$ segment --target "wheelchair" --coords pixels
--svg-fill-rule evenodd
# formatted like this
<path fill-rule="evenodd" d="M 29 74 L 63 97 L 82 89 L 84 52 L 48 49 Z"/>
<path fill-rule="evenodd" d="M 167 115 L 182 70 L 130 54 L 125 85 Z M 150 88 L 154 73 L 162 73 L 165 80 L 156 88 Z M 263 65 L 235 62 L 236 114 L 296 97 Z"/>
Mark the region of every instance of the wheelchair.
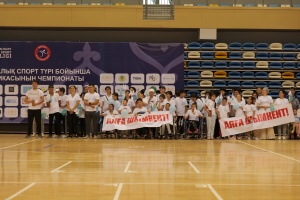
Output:
<path fill-rule="evenodd" d="M 184 133 L 182 137 L 185 139 L 202 139 L 203 137 L 203 131 L 202 129 L 204 120 L 201 118 L 200 117 L 198 121 L 195 122 L 198 122 L 197 129 L 195 130 L 191 130 L 189 129 L 190 123 L 191 123 L 193 122 L 188 119 L 184 120 Z"/>

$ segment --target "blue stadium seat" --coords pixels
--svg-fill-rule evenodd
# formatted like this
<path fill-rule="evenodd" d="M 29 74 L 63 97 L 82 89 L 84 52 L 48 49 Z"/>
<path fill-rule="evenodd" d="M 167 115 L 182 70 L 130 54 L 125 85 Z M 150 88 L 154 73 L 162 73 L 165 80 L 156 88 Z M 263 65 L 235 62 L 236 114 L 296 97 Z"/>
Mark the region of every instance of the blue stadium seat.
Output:
<path fill-rule="evenodd" d="M 185 71 L 184 73 L 184 78 L 188 77 L 187 76 L 187 73 Z"/>
<path fill-rule="evenodd" d="M 199 87 L 199 82 L 197 81 L 191 80 L 186 82 L 186 87 Z"/>
<path fill-rule="evenodd" d="M 229 68 L 241 68 L 241 62 L 240 62 L 233 61 L 229 63 Z"/>
<path fill-rule="evenodd" d="M 297 79 L 300 79 L 300 73 L 297 73 L 296 76 Z"/>
<path fill-rule="evenodd" d="M 246 61 L 248 62 L 243 62 L 242 66 L 243 64 L 243 68 L 250 69 L 254 69 L 255 67 L 255 62 L 250 62 Z"/>
<path fill-rule="evenodd" d="M 262 79 L 267 79 L 268 77 L 268 73 L 266 72 L 256 72 L 255 74 L 255 78 Z"/>
<path fill-rule="evenodd" d="M 283 47 L 284 50 L 295 50 L 297 46 L 295 45 L 297 44 L 290 43 L 286 43 L 288 44 L 284 44 Z"/>
<path fill-rule="evenodd" d="M 197 90 L 190 90 L 188 91 L 187 92 L 187 97 L 190 97 L 192 93 L 193 94 L 197 94 L 195 95 L 200 96 L 200 92 Z"/>
<path fill-rule="evenodd" d="M 229 49 L 234 50 L 238 50 L 242 49 L 242 44 L 238 42 L 232 42 L 234 43 L 230 43 L 228 47 Z"/>
<path fill-rule="evenodd" d="M 277 90 L 273 90 L 271 91 L 270 91 L 268 95 L 272 97 L 273 99 L 278 98 L 279 98 L 279 91 Z"/>
<path fill-rule="evenodd" d="M 267 87 L 268 86 L 267 82 L 261 81 L 259 81 L 255 83 L 255 87 Z"/>
<path fill-rule="evenodd" d="M 190 62 L 188 62 L 188 68 L 200 68 L 200 62 L 192 61 Z"/>
<path fill-rule="evenodd" d="M 188 44 L 188 49 L 201 49 L 201 44 L 197 42 L 192 42 Z"/>
<path fill-rule="evenodd" d="M 282 63 L 280 62 L 273 62 L 269 63 L 269 68 L 272 69 L 281 69 L 282 67 Z"/>
<path fill-rule="evenodd" d="M 260 52 L 256 53 L 256 58 L 259 59 L 268 59 L 269 56 L 268 53 L 264 52 Z"/>
<path fill-rule="evenodd" d="M 228 87 L 240 87 L 240 82 L 235 80 L 230 81 L 228 83 Z"/>
<path fill-rule="evenodd" d="M 201 68 L 214 68 L 214 63 L 210 61 L 203 61 L 201 64 Z"/>
<path fill-rule="evenodd" d="M 298 44 L 296 48 L 298 49 L 296 50 L 300 50 L 300 44 Z"/>
<path fill-rule="evenodd" d="M 281 88 L 281 82 L 277 81 L 271 81 L 268 83 L 268 87 L 271 88 Z"/>
<path fill-rule="evenodd" d="M 295 94 L 296 98 L 298 98 L 299 100 L 300 96 L 300 92 L 296 92 Z"/>
<path fill-rule="evenodd" d="M 283 68 L 286 69 L 295 69 L 296 67 L 296 63 L 292 62 L 287 62 L 283 63 Z"/>
<path fill-rule="evenodd" d="M 214 48 L 214 44 L 210 42 L 206 42 L 202 44 L 202 49 L 209 50 L 215 49 Z"/>
<path fill-rule="evenodd" d="M 242 48 L 247 50 L 251 50 L 255 49 L 255 44 L 253 43 L 247 42 L 249 43 L 244 43 L 242 47 Z"/>
<path fill-rule="evenodd" d="M 242 78 L 254 78 L 254 72 L 252 72 L 248 71 L 250 72 L 246 71 L 242 73 Z"/>
<path fill-rule="evenodd" d="M 297 66 L 298 69 L 300 69 L 300 63 L 298 63 Z"/>
<path fill-rule="evenodd" d="M 187 59 L 188 57 L 188 56 L 187 52 L 184 52 L 184 59 Z"/>
<path fill-rule="evenodd" d="M 189 71 L 191 72 L 187 72 L 187 77 L 190 78 L 199 78 L 200 77 L 200 73 L 197 71 Z"/>
<path fill-rule="evenodd" d="M 239 52 L 232 52 L 229 54 L 229 58 L 232 59 L 241 59 L 242 58 L 242 54 Z"/>
<path fill-rule="evenodd" d="M 218 80 L 219 81 L 214 81 L 213 86 L 216 87 L 226 87 L 226 81 Z"/>
<path fill-rule="evenodd" d="M 252 81 L 245 81 L 241 83 L 241 87 L 248 88 L 253 88 L 254 86 L 254 82 Z"/>
<path fill-rule="evenodd" d="M 241 78 L 241 73 L 236 71 L 230 71 L 232 72 L 228 72 L 228 78 Z"/>
<path fill-rule="evenodd" d="M 288 60 L 295 60 L 296 58 L 296 54 L 292 53 L 284 53 L 283 55 L 283 59 Z"/>
<path fill-rule="evenodd" d="M 265 43 L 260 43 L 256 44 L 256 49 L 259 50 L 268 50 L 269 48 L 269 44 Z"/>
<path fill-rule="evenodd" d="M 215 64 L 215 68 L 227 68 L 227 62 L 216 62 Z"/>
<path fill-rule="evenodd" d="M 282 59 L 282 54 L 280 53 L 270 53 L 269 55 L 269 59 L 274 59 L 272 60 L 278 59 Z"/>
<path fill-rule="evenodd" d="M 213 59 L 214 57 L 214 53 L 212 52 L 202 52 L 201 54 L 201 58 L 206 59 Z"/>

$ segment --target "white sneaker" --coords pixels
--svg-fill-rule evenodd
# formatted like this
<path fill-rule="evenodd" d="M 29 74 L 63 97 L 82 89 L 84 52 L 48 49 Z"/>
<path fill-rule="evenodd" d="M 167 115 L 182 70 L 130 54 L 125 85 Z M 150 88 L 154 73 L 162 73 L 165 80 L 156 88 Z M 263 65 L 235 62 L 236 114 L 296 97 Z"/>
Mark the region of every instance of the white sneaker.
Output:
<path fill-rule="evenodd" d="M 281 136 L 278 136 L 277 140 L 281 140 Z"/>
<path fill-rule="evenodd" d="M 247 140 L 251 140 L 250 136 L 249 138 L 248 136 Z"/>
<path fill-rule="evenodd" d="M 284 136 L 281 138 L 284 140 L 286 140 L 286 137 Z"/>
<path fill-rule="evenodd" d="M 260 140 L 256 137 L 252 138 L 255 140 Z"/>
<path fill-rule="evenodd" d="M 44 133 L 41 133 L 41 136 L 44 137 Z"/>
<path fill-rule="evenodd" d="M 64 134 L 60 137 L 64 138 L 68 137 Z"/>
<path fill-rule="evenodd" d="M 53 138 L 57 138 L 57 135 L 55 134 L 54 133 Z"/>
<path fill-rule="evenodd" d="M 36 135 L 36 133 L 34 133 L 33 132 L 32 137 L 35 137 Z"/>

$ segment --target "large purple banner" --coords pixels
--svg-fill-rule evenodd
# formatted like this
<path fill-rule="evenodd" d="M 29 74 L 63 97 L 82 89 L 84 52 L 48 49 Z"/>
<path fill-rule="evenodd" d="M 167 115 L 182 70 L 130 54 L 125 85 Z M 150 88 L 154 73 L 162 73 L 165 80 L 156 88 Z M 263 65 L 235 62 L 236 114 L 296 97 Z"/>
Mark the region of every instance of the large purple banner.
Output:
<path fill-rule="evenodd" d="M 27 106 L 23 102 L 24 96 L 31 87 L 31 80 L 37 79 L 41 90 L 46 91 L 49 84 L 53 84 L 56 88 L 63 87 L 67 88 L 70 85 L 76 85 L 78 89 L 78 94 L 82 92 L 84 86 L 88 84 L 93 84 L 97 85 L 100 94 L 104 95 L 104 88 L 108 85 L 112 87 L 112 90 L 118 92 L 120 88 L 134 86 L 138 89 L 149 89 L 152 85 L 158 88 L 161 84 L 173 92 L 184 88 L 183 73 L 183 44 L 152 44 L 130 43 L 84 43 L 62 42 L 0 42 L 0 123 L 21 123 L 27 121 Z"/>

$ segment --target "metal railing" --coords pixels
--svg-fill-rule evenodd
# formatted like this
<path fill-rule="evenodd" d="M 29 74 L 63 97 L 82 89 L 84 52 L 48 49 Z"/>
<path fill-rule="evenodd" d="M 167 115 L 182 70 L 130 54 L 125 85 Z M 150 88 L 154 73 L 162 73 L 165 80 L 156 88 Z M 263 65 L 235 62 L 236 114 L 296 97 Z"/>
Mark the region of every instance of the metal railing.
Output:
<path fill-rule="evenodd" d="M 288 5 L 291 7 L 300 7 L 300 0 L 171 0 L 173 1 L 167 0 L 0 0 L 0 4 L 42 4 L 65 5 L 69 4 L 72 5 L 145 5 L 147 2 L 147 5 L 182 5 L 205 6 L 238 6 L 236 5 L 243 6 L 256 6 L 263 5 L 261 6 L 279 7 L 282 5 Z"/>

